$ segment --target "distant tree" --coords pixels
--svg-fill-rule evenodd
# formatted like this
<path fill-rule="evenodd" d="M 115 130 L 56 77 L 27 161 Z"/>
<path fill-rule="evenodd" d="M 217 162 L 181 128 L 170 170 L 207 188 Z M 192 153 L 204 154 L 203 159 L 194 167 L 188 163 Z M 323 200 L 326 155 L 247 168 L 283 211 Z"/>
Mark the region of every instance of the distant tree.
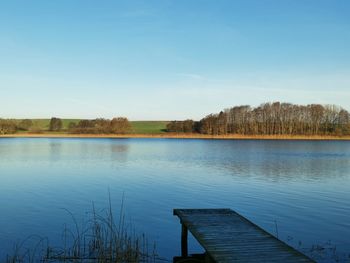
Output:
<path fill-rule="evenodd" d="M 99 134 L 107 134 L 112 133 L 111 127 L 111 123 L 110 120 L 101 118 L 97 118 L 99 119 L 95 119 L 94 124 L 94 133 Z"/>
<path fill-rule="evenodd" d="M 227 132 L 227 117 L 226 112 L 225 114 L 222 110 L 217 117 L 217 133 L 221 135 L 226 134 Z"/>
<path fill-rule="evenodd" d="M 62 120 L 60 118 L 52 117 L 50 121 L 49 128 L 50 131 L 59 131 L 62 129 L 63 123 L 62 125 Z"/>
<path fill-rule="evenodd" d="M 69 122 L 68 126 L 68 130 L 72 130 L 76 128 L 77 126 L 78 125 L 74 122 Z"/>
<path fill-rule="evenodd" d="M 168 123 L 166 127 L 167 127 L 167 131 L 170 132 L 182 133 L 184 130 L 183 125 L 183 121 L 170 121 L 172 122 Z"/>
<path fill-rule="evenodd" d="M 116 117 L 118 118 L 113 118 L 110 122 L 110 132 L 112 133 L 119 134 L 123 134 L 127 133 L 131 131 L 131 126 L 127 118 L 121 117 Z"/>
<path fill-rule="evenodd" d="M 4 135 L 5 134 L 12 134 L 16 132 L 17 128 L 15 121 L 11 120 L 4 119 L 0 119 L 0 134 Z"/>
<path fill-rule="evenodd" d="M 200 121 L 200 133 L 214 135 L 218 134 L 217 132 L 217 128 L 216 124 L 217 120 L 217 115 L 215 114 L 211 114 L 207 116 Z"/>
<path fill-rule="evenodd" d="M 73 129 L 73 126 L 70 130 L 71 133 L 75 133 L 80 134 L 78 133 L 85 134 L 94 134 L 95 132 L 95 120 L 80 120 Z"/>
<path fill-rule="evenodd" d="M 338 122 L 338 130 L 340 130 L 340 134 L 345 135 L 349 135 L 350 133 L 350 113 L 343 109 L 341 109 L 339 113 Z"/>
<path fill-rule="evenodd" d="M 190 119 L 188 119 L 184 121 L 172 121 L 167 124 L 166 129 L 168 132 L 185 133 L 190 133 L 195 132 L 195 131 L 197 128 L 196 122 Z"/>
<path fill-rule="evenodd" d="M 23 119 L 25 120 L 21 120 L 19 123 L 18 122 L 17 129 L 25 131 L 29 131 L 30 129 L 33 125 L 33 124 L 32 120 L 28 119 Z"/>
<path fill-rule="evenodd" d="M 169 132 L 173 132 L 174 130 L 174 121 L 169 122 L 166 126 L 166 131 Z"/>
<path fill-rule="evenodd" d="M 194 121 L 189 119 L 184 121 L 183 122 L 183 132 L 188 133 L 192 133 L 194 130 Z"/>
<path fill-rule="evenodd" d="M 80 120 L 77 126 L 79 128 L 93 128 L 94 126 L 94 120 Z"/>

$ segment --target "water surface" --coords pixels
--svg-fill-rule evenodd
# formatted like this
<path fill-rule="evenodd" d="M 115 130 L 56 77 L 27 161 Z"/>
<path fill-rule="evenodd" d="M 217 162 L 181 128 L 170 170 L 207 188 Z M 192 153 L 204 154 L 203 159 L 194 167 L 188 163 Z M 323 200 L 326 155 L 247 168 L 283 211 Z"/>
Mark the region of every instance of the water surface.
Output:
<path fill-rule="evenodd" d="M 165 139 L 29 139 L 1 138 L 0 143 L 0 256 L 11 250 L 15 241 L 22 240 L 33 233 L 50 238 L 51 243 L 60 243 L 63 225 L 71 223 L 71 218 L 64 209 L 68 209 L 80 220 L 90 211 L 93 201 L 98 210 L 108 207 L 108 191 L 117 214 L 120 207 L 123 194 L 127 217 L 138 231 L 145 232 L 150 240 L 156 241 L 158 253 L 169 259 L 180 254 L 180 223 L 172 214 L 172 208 L 232 208 L 272 233 L 294 246 L 302 248 L 331 241 L 332 246 L 336 246 L 337 253 L 343 255 L 350 252 L 350 142 L 340 141 L 283 141 L 233 140 Z M 190 239 L 192 253 L 200 248 Z"/>

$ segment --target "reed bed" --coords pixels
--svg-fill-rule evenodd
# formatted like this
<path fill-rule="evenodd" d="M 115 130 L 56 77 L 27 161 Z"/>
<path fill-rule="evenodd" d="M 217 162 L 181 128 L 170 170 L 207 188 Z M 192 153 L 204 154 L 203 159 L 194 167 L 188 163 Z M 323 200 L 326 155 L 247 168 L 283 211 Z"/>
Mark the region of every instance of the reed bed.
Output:
<path fill-rule="evenodd" d="M 157 255 L 155 244 L 151 246 L 146 238 L 145 234 L 138 235 L 129 224 L 125 224 L 125 216 L 122 203 L 119 216 L 115 217 L 112 211 L 112 206 L 109 199 L 109 208 L 102 213 L 96 212 L 94 205 L 87 221 L 84 226 L 80 226 L 74 216 L 70 211 L 66 210 L 71 216 L 73 223 L 73 229 L 69 228 L 65 226 L 62 232 L 62 243 L 61 247 L 51 247 L 48 239 L 34 235 L 27 238 L 19 244 L 15 245 L 13 254 L 6 257 L 6 263 L 58 262 L 117 263 L 149 263 L 162 261 Z M 32 245 L 34 240 L 36 241 L 34 246 L 27 247 L 26 244 L 30 240 Z"/>

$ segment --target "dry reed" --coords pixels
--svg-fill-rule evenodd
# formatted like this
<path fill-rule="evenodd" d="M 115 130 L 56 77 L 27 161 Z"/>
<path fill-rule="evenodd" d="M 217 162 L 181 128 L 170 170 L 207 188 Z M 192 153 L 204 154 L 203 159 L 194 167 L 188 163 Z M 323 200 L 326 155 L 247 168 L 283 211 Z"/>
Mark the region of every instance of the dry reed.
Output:
<path fill-rule="evenodd" d="M 109 208 L 102 214 L 97 212 L 93 203 L 91 215 L 87 222 L 86 226 L 80 226 L 74 216 L 70 211 L 66 210 L 70 215 L 73 221 L 75 229 L 71 229 L 65 226 L 62 235 L 63 244 L 62 247 L 50 247 L 48 238 L 44 238 L 34 235 L 29 237 L 19 244 L 15 245 L 13 255 L 7 257 L 5 262 L 9 263 L 60 262 L 72 262 L 76 263 L 80 262 L 95 263 L 151 263 L 161 260 L 156 253 L 155 245 L 150 246 L 146 237 L 144 234 L 138 235 L 130 226 L 125 223 L 124 207 L 122 202 L 118 219 L 116 220 L 112 211 L 112 206 L 109 198 Z M 26 247 L 26 241 L 36 239 L 36 245 L 30 247 Z"/>

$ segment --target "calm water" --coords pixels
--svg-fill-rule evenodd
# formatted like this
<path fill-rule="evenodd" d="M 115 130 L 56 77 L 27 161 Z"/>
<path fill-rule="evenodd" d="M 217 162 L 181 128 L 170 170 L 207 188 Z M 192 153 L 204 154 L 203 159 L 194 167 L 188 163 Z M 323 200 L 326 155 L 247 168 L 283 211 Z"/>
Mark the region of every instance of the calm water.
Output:
<path fill-rule="evenodd" d="M 150 240 L 156 241 L 158 253 L 169 259 L 180 254 L 180 223 L 172 214 L 172 208 L 230 208 L 239 212 L 275 235 L 277 224 L 278 236 L 294 246 L 309 247 L 313 244 L 323 244 L 330 241 L 340 254 L 350 254 L 350 142 L 272 141 L 187 140 L 173 139 L 0 139 L 0 256 L 12 250 L 14 242 L 33 234 L 49 237 L 52 243 L 59 243 L 64 223 L 71 224 L 71 218 L 63 208 L 69 209 L 79 220 L 90 210 L 93 202 L 100 209 L 108 207 L 108 190 L 117 214 L 124 192 L 127 217 L 138 231 L 145 232 Z M 200 248 L 190 240 L 192 253 Z"/>

